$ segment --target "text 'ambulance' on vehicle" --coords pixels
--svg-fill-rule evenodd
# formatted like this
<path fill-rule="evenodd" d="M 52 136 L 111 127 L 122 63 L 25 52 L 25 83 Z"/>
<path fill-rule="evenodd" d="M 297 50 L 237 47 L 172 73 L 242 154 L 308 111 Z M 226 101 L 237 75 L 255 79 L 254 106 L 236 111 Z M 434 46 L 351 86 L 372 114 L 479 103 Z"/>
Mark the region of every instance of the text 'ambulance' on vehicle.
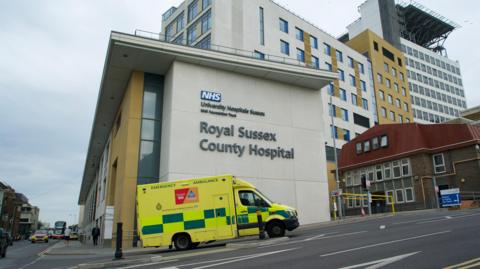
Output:
<path fill-rule="evenodd" d="M 262 220 L 265 229 L 270 237 L 279 237 L 284 236 L 286 230 L 291 231 L 299 226 L 296 209 L 272 202 L 252 185 L 231 175 L 222 175 L 195 179 L 158 183 L 139 186 L 137 190 L 137 210 L 138 230 L 144 247 L 170 246 L 173 244 L 178 251 L 198 246 L 200 243 L 237 238 L 241 236 L 258 235 L 259 231 L 257 217 L 257 211 L 261 212 Z"/>

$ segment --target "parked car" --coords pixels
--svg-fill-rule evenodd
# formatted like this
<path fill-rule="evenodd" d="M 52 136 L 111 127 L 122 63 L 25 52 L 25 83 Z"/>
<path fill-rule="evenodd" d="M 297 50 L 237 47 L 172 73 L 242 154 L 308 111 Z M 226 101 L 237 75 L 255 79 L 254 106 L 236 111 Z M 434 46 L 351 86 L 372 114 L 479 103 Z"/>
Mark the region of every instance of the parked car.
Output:
<path fill-rule="evenodd" d="M 45 230 L 37 230 L 31 237 L 30 239 L 32 243 L 41 242 L 49 243 L 48 242 L 49 238 L 48 237 L 48 232 Z"/>
<path fill-rule="evenodd" d="M 2 228 L 0 228 L 0 257 L 4 258 L 6 255 L 7 250 L 8 246 L 8 242 L 7 235 L 6 231 Z"/>

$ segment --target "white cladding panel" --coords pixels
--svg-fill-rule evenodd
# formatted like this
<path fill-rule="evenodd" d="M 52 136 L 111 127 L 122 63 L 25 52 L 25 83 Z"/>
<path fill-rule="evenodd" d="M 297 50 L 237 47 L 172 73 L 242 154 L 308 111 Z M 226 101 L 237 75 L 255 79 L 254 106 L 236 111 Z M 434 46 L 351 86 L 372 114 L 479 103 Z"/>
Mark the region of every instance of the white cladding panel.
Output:
<path fill-rule="evenodd" d="M 302 224 L 329 220 L 327 172 L 326 172 L 322 100 L 320 91 L 270 81 L 180 62 L 175 62 L 166 78 L 164 116 L 164 122 L 162 136 L 162 145 L 161 180 L 164 181 L 229 173 L 252 182 L 274 201 L 296 207 L 299 212 Z M 265 116 L 237 113 L 237 117 L 214 115 L 201 112 L 201 102 L 200 95 L 202 90 L 221 94 L 221 103 L 209 102 L 207 103 L 244 108 L 264 112 Z M 294 150 L 294 159 L 285 159 L 251 155 L 249 145 L 256 145 L 263 148 Z M 202 150 L 199 143 L 206 138 L 210 143 L 233 144 L 245 147 L 243 154 L 216 152 Z M 277 141 L 264 141 L 247 139 L 239 137 L 239 127 L 244 127 L 249 130 L 274 133 Z M 228 127 L 234 126 L 234 136 L 222 135 L 218 136 L 201 132 L 200 122 L 207 122 L 209 126 Z"/>

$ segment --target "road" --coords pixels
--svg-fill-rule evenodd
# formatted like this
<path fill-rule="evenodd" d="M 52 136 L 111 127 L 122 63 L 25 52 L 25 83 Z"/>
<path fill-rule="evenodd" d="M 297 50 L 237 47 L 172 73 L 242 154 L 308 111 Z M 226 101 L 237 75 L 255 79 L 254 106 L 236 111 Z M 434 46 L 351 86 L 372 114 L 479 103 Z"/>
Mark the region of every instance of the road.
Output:
<path fill-rule="evenodd" d="M 267 246 L 188 257 L 180 254 L 164 255 L 165 259 L 172 259 L 146 265 L 135 265 L 118 267 L 123 269 L 178 268 L 186 269 L 221 268 L 337 268 L 443 268 L 454 265 L 465 263 L 464 267 L 458 266 L 451 268 L 480 268 L 480 210 L 470 210 L 466 211 L 428 212 L 379 219 L 356 223 L 298 231 L 290 234 L 290 240 L 271 246 Z"/>
<path fill-rule="evenodd" d="M 162 260 L 145 264 L 124 265 L 116 268 L 127 269 L 164 269 L 244 268 L 341 268 L 345 269 L 364 268 L 480 268 L 480 210 L 468 210 L 464 211 L 426 211 L 368 220 L 360 222 L 326 226 L 303 228 L 288 234 L 289 239 L 275 244 L 243 249 L 231 249 L 224 246 L 210 247 L 201 247 L 197 250 L 180 252 L 170 251 L 161 253 Z M 76 264 L 107 260 L 105 257 L 85 256 L 37 256 L 49 245 L 34 245 L 27 243 L 17 243 L 13 248 L 9 249 L 8 258 L 0 261 L 0 268 L 19 268 L 23 269 L 48 268 L 70 268 Z"/>

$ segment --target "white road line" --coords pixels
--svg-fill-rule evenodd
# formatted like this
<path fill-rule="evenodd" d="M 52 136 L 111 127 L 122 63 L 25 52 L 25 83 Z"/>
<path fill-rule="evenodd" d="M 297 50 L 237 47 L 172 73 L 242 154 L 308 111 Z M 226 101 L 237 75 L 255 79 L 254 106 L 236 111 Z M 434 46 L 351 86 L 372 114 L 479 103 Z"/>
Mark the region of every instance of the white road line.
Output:
<path fill-rule="evenodd" d="M 340 251 L 324 254 L 319 256 L 324 257 L 331 256 L 344 253 L 351 252 L 368 248 L 370 248 L 378 246 L 392 244 L 400 242 L 412 240 L 431 236 L 443 234 L 451 232 L 450 230 L 446 230 L 448 231 L 443 231 L 434 233 L 426 234 L 418 236 L 411 237 L 385 242 L 373 244 L 355 248 Z"/>
<path fill-rule="evenodd" d="M 24 265 L 24 266 L 17 268 L 19 269 L 23 269 L 32 265 L 39 261 L 39 260 L 43 258 L 43 256 L 41 256 L 37 258 L 33 261 L 29 263 Z"/>
<path fill-rule="evenodd" d="M 388 258 L 378 260 L 364 263 L 340 268 L 341 269 L 349 269 L 360 268 L 373 269 L 377 269 L 382 267 L 388 265 L 416 254 L 420 252 L 412 252 L 414 253 L 403 254 L 405 255 L 400 255 Z"/>
<path fill-rule="evenodd" d="M 436 222 L 440 221 L 453 220 L 460 218 L 476 216 L 480 215 L 480 213 L 478 214 L 474 214 L 464 215 L 453 217 L 447 218 L 448 216 L 444 218 L 440 219 L 424 221 L 415 223 L 418 224 L 422 224 Z"/>
<path fill-rule="evenodd" d="M 332 233 L 327 233 L 318 235 L 305 239 L 301 240 L 304 241 L 310 241 L 318 238 L 327 236 L 335 234 L 337 234 L 340 232 L 330 232 Z"/>
<path fill-rule="evenodd" d="M 213 267 L 226 264 L 231 263 L 237 262 L 249 259 L 252 259 L 265 256 L 276 254 L 280 253 L 295 250 L 300 248 L 290 248 L 292 249 L 287 249 L 259 254 L 254 255 L 254 256 L 236 259 L 228 261 L 212 264 L 194 268 L 192 269 L 202 269 L 206 268 Z"/>
<path fill-rule="evenodd" d="M 450 269 L 459 268 L 463 268 L 462 266 L 472 265 L 470 264 L 475 263 L 479 261 L 480 261 L 480 258 L 476 258 L 471 260 L 470 260 L 457 264 L 446 267 L 443 269 Z"/>
<path fill-rule="evenodd" d="M 353 235 L 362 233 L 366 233 L 368 231 L 358 231 L 360 232 L 355 232 L 343 234 L 341 234 L 329 236 L 320 237 L 312 239 L 310 238 L 299 240 L 286 242 L 273 245 L 270 245 L 258 247 L 258 249 L 266 248 L 270 247 L 274 247 L 278 246 L 287 245 L 305 242 L 316 240 L 320 240 L 332 238 L 348 236 L 349 235 Z"/>
<path fill-rule="evenodd" d="M 177 260 L 167 260 L 169 261 L 164 261 L 148 263 L 144 264 L 139 264 L 116 268 L 117 269 L 126 269 L 142 267 L 147 266 L 160 264 L 172 262 L 179 261 Z M 170 268 L 172 267 L 167 267 Z"/>

